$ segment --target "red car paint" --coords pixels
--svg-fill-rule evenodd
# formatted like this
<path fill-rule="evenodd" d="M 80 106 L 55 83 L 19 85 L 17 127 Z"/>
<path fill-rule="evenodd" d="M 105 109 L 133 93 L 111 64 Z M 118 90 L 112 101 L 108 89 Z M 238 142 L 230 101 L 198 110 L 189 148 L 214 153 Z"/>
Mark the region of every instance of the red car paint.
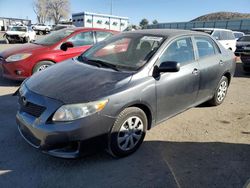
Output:
<path fill-rule="evenodd" d="M 114 34 L 119 33 L 116 31 L 108 30 L 104 29 L 90 28 L 69 28 L 75 31 L 69 35 L 58 42 L 50 46 L 40 45 L 30 43 L 19 45 L 15 47 L 6 50 L 0 53 L 0 67 L 2 67 L 3 77 L 15 80 L 23 80 L 28 77 L 31 76 L 34 68 L 37 63 L 43 61 L 50 61 L 56 63 L 58 63 L 65 60 L 79 55 L 91 47 L 91 45 L 81 46 L 70 48 L 66 51 L 62 51 L 60 48 L 61 44 L 65 42 L 73 36 L 82 32 L 87 32 L 92 31 L 94 35 L 94 41 L 96 44 L 96 38 L 94 33 L 99 31 L 104 32 L 108 32 Z M 27 58 L 23 60 L 11 62 L 6 62 L 6 59 L 12 55 L 19 54 L 21 53 L 32 53 L 32 55 Z M 20 71 L 18 75 L 17 71 Z"/>

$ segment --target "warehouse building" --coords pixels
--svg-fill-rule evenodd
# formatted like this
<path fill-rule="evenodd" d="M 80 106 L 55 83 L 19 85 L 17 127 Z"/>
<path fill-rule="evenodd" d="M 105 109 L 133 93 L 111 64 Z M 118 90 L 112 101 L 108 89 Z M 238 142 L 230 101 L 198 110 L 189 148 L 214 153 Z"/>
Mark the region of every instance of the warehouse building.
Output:
<path fill-rule="evenodd" d="M 14 18 L 0 17 L 0 31 L 4 31 L 7 30 L 8 26 L 13 25 L 20 24 L 29 25 L 31 24 L 31 20 L 25 19 Z"/>
<path fill-rule="evenodd" d="M 210 21 L 202 21 L 180 22 L 164 23 L 160 23 L 148 26 L 149 29 L 158 28 L 177 29 L 183 29 L 202 28 L 217 28 L 228 29 L 236 31 L 240 31 L 246 33 L 250 33 L 250 19 L 238 19 L 236 20 Z"/>
<path fill-rule="evenodd" d="M 100 14 L 85 12 L 82 12 L 78 13 L 72 14 L 72 19 L 73 25 L 75 25 L 77 27 L 88 27 L 101 28 L 119 31 L 121 31 L 125 30 L 128 26 L 129 21 L 128 17 L 113 16 L 113 15 Z"/>

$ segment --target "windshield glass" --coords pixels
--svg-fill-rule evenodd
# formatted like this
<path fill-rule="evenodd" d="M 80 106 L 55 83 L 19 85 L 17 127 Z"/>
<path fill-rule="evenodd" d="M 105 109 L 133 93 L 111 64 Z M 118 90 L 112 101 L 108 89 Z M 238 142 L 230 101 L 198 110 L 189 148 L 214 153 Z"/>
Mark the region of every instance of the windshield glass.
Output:
<path fill-rule="evenodd" d="M 124 70 L 130 70 L 135 71 L 142 67 L 153 55 L 157 50 L 163 41 L 163 37 L 159 36 L 146 35 L 140 34 L 132 34 L 126 33 L 128 34 L 124 34 L 112 37 L 109 39 L 94 46 L 89 50 L 82 54 L 78 59 L 83 62 L 91 64 L 91 62 L 98 62 L 105 63 L 114 67 L 114 65 L 117 69 Z"/>
<path fill-rule="evenodd" d="M 246 42 L 250 42 L 250 36 L 244 36 L 240 38 L 239 37 L 238 41 Z"/>
<path fill-rule="evenodd" d="M 27 31 L 27 27 L 12 27 L 11 26 L 10 31 L 17 31 L 26 32 Z"/>
<path fill-rule="evenodd" d="M 43 38 L 36 40 L 34 43 L 42 45 L 46 45 L 47 46 L 55 44 L 60 41 L 64 38 L 68 36 L 74 32 L 74 30 L 70 29 L 63 29 L 63 30 L 52 32 L 52 33 L 48 35 L 43 37 Z"/>

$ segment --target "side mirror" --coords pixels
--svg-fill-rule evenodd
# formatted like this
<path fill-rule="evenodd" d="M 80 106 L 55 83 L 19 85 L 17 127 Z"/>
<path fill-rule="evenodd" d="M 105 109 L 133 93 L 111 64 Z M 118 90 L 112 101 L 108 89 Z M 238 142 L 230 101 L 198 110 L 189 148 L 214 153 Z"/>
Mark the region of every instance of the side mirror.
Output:
<path fill-rule="evenodd" d="M 161 72 L 178 72 L 180 69 L 180 63 L 173 61 L 165 61 L 167 62 L 162 62 L 158 68 L 158 71 Z"/>
<path fill-rule="evenodd" d="M 67 51 L 68 47 L 69 48 L 75 47 L 74 46 L 72 42 L 67 42 L 63 43 L 60 47 L 60 49 L 63 51 Z"/>

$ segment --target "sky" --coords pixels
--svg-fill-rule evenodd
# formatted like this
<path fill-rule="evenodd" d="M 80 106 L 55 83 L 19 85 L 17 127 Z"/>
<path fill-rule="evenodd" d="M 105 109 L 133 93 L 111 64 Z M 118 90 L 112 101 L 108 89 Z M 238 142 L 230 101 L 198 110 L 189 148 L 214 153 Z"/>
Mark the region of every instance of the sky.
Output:
<path fill-rule="evenodd" d="M 150 23 L 155 19 L 159 22 L 176 22 L 189 21 L 199 16 L 210 13 L 214 12 L 223 11 L 238 12 L 243 13 L 250 13 L 250 0 L 184 0 L 70 0 L 71 10 L 70 14 L 84 11 L 89 12 L 108 14 L 110 13 L 110 7 L 111 1 L 113 1 L 113 15 L 129 17 L 130 23 L 137 24 L 144 18 L 148 19 Z M 32 5 L 33 0 L 0 0 L 0 17 L 28 18 L 32 20 L 32 23 L 36 23 L 36 16 L 33 10 Z"/>

